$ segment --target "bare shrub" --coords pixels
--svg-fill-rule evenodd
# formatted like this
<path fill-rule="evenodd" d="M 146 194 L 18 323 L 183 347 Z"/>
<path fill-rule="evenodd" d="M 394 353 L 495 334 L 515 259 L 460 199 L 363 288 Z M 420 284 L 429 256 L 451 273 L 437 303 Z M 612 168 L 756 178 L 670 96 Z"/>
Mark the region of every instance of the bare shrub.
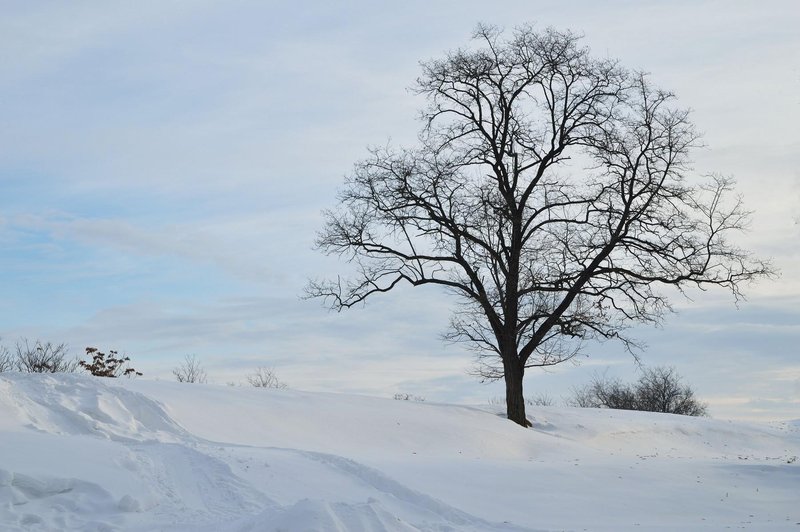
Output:
<path fill-rule="evenodd" d="M 194 355 L 186 355 L 183 362 L 177 367 L 172 370 L 173 375 L 175 376 L 178 382 L 195 383 L 207 383 L 207 374 L 199 362 Z"/>
<path fill-rule="evenodd" d="M 259 388 L 267 388 L 282 389 L 287 387 L 287 385 L 278 379 L 274 369 L 261 366 L 259 367 L 252 373 L 247 376 L 247 381 L 251 386 Z"/>
<path fill-rule="evenodd" d="M 640 410 L 670 413 L 693 416 L 707 416 L 707 405 L 697 400 L 692 389 L 689 385 L 682 383 L 682 378 L 673 367 L 657 367 L 650 369 L 646 369 L 637 383 L 636 390 L 636 399 Z"/>
<path fill-rule="evenodd" d="M 640 410 L 635 387 L 624 383 L 618 379 L 609 379 L 604 377 L 602 378 L 595 378 L 591 385 L 592 396 L 595 398 L 597 407 L 602 407 L 625 410 Z"/>
<path fill-rule="evenodd" d="M 0 373 L 14 370 L 14 360 L 11 354 L 5 346 L 0 346 Z"/>
<path fill-rule="evenodd" d="M 424 402 L 425 398 L 421 396 L 405 393 L 395 393 L 393 397 L 395 400 L 408 401 Z"/>
<path fill-rule="evenodd" d="M 682 377 L 671 367 L 643 368 L 643 373 L 635 383 L 629 384 L 617 379 L 608 378 L 604 375 L 595 375 L 589 384 L 575 389 L 568 403 L 572 406 L 595 408 L 604 408 L 669 413 L 694 416 L 707 416 L 707 406 L 696 399 L 693 391 L 689 385 L 682 383 Z"/>
<path fill-rule="evenodd" d="M 78 364 L 87 371 L 95 376 L 114 378 L 122 376 L 132 377 L 142 375 L 142 373 L 137 371 L 128 364 L 130 360 L 128 356 L 120 357 L 117 351 L 110 350 L 108 355 L 93 347 L 86 347 L 86 355 L 92 358 L 91 362 L 81 361 Z"/>
<path fill-rule="evenodd" d="M 537 395 L 525 398 L 525 404 L 528 406 L 553 406 L 555 402 L 552 397 L 545 393 L 542 393 Z M 496 396 L 492 396 L 488 401 L 491 406 L 505 406 L 506 404 L 505 398 Z"/>
<path fill-rule="evenodd" d="M 526 404 L 530 406 L 554 406 L 554 401 L 547 393 L 542 393 L 525 399 Z"/>
<path fill-rule="evenodd" d="M 606 408 L 626 410 L 641 410 L 638 403 L 635 385 L 627 384 L 616 378 L 609 378 L 604 375 L 595 374 L 591 382 L 586 385 L 574 389 L 572 399 L 567 403 L 573 406 L 592 408 Z"/>
<path fill-rule="evenodd" d="M 74 373 L 78 367 L 78 360 L 68 358 L 68 346 L 64 343 L 58 344 L 37 340 L 31 344 L 28 339 L 23 338 L 15 344 L 15 349 L 13 354 L 6 353 L 4 365 L 10 364 L 12 370 L 30 373 Z"/>
<path fill-rule="evenodd" d="M 585 386 L 573 387 L 571 396 L 565 399 L 564 401 L 567 406 L 586 408 L 596 408 L 601 406 L 596 401 L 592 392 L 592 387 L 589 385 L 583 385 Z"/>

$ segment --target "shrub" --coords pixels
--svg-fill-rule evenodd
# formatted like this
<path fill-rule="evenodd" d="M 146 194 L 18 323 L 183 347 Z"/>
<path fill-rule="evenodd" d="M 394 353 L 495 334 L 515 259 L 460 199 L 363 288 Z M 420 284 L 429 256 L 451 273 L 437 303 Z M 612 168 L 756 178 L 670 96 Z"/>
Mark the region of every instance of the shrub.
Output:
<path fill-rule="evenodd" d="M 524 399 L 526 405 L 531 406 L 552 406 L 556 403 L 548 394 L 544 393 L 536 395 Z M 488 403 L 493 406 L 506 406 L 506 400 L 504 397 L 494 396 L 488 399 Z"/>
<path fill-rule="evenodd" d="M 173 374 L 176 378 L 178 382 L 195 383 L 206 383 L 207 379 L 207 374 L 194 355 L 186 355 L 182 364 L 172 370 Z"/>
<path fill-rule="evenodd" d="M 396 400 L 411 401 L 422 402 L 426 401 L 424 397 L 406 393 L 395 393 L 393 397 Z"/>
<path fill-rule="evenodd" d="M 282 389 L 287 387 L 287 385 L 280 381 L 272 368 L 262 367 L 258 367 L 254 372 L 247 376 L 247 381 L 251 386 L 259 388 L 267 388 Z"/>
<path fill-rule="evenodd" d="M 78 367 L 78 360 L 68 358 L 68 348 L 66 344 L 54 344 L 37 340 L 31 344 L 28 339 L 23 338 L 15 344 L 13 355 L 3 348 L 4 353 L 0 353 L 1 360 L 0 367 L 5 367 L 9 370 L 31 373 L 71 373 L 76 371 Z"/>
<path fill-rule="evenodd" d="M 543 393 L 531 397 L 525 398 L 525 404 L 532 406 L 553 406 L 554 401 L 547 393 Z"/>
<path fill-rule="evenodd" d="M 574 391 L 572 404 L 576 406 L 591 408 L 607 408 L 629 410 L 638 410 L 635 387 L 631 385 L 623 383 L 618 379 L 610 379 L 603 376 L 599 376 L 595 375 L 593 379 L 589 384 Z"/>
<path fill-rule="evenodd" d="M 116 378 L 120 376 L 140 376 L 143 374 L 128 365 L 130 360 L 128 356 L 123 357 L 119 357 L 118 352 L 110 349 L 108 356 L 97 349 L 93 347 L 86 347 L 86 355 L 92 358 L 91 362 L 80 361 L 79 365 L 94 376 Z"/>
<path fill-rule="evenodd" d="M 669 413 L 693 416 L 707 416 L 707 405 L 697 400 L 691 387 L 682 383 L 682 378 L 673 367 L 658 367 L 651 369 L 646 369 L 637 383 L 636 392 L 637 403 L 640 410 Z"/>
<path fill-rule="evenodd" d="M 572 399 L 567 402 L 573 406 L 583 407 L 604 408 L 669 413 L 694 416 L 707 416 L 707 405 L 697 400 L 690 386 L 681 382 L 682 378 L 673 367 L 657 367 L 655 368 L 645 368 L 638 381 L 632 384 L 627 384 L 617 379 L 611 379 L 601 376 L 595 375 L 590 383 L 582 387 L 574 389 Z"/>
<path fill-rule="evenodd" d="M 0 373 L 8 371 L 12 371 L 14 368 L 14 360 L 11 354 L 5 346 L 0 346 Z"/>

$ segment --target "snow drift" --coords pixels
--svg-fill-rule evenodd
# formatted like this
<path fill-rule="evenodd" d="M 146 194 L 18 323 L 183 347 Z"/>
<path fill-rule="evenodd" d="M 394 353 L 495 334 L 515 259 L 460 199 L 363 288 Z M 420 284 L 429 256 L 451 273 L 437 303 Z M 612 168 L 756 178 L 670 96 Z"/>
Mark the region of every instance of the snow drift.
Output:
<path fill-rule="evenodd" d="M 0 373 L 0 530 L 268 531 L 623 530 L 714 530 L 727 527 L 767 530 L 798 529 L 800 510 L 800 425 L 797 421 L 762 425 L 646 413 L 545 407 L 532 410 L 533 428 L 525 430 L 490 409 L 428 404 L 356 396 L 65 375 L 40 375 Z"/>

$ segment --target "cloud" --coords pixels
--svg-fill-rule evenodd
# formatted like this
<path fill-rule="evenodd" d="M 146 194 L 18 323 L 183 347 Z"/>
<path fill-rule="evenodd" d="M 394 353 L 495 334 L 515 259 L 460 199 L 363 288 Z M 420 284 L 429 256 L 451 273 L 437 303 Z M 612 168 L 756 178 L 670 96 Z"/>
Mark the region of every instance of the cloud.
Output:
<path fill-rule="evenodd" d="M 208 264 L 235 278 L 258 283 L 284 283 L 290 276 L 293 280 L 293 288 L 297 293 L 312 270 L 296 266 L 282 258 L 289 257 L 296 263 L 302 257 L 309 261 L 313 256 L 312 237 L 321 215 L 300 210 L 288 211 L 277 209 L 260 213 L 237 214 L 176 223 L 154 223 L 149 221 L 106 218 L 83 218 L 68 214 L 34 215 L 18 215 L 8 220 L 5 232 L 0 225 L 0 233 L 10 239 L 15 233 L 17 242 L 25 235 L 39 233 L 43 242 L 51 242 L 54 246 L 69 247 L 72 243 L 102 252 L 105 256 L 122 255 L 133 257 L 163 257 L 180 259 L 189 264 Z M 306 239 L 297 238 L 304 234 Z"/>
<path fill-rule="evenodd" d="M 298 387 L 378 393 L 402 391 L 438 400 L 481 401 L 502 393 L 502 383 L 482 387 L 466 374 L 472 355 L 440 341 L 453 300 L 435 290 L 405 290 L 339 315 L 297 298 L 306 279 L 346 272 L 348 265 L 310 250 L 322 209 L 333 206 L 338 185 L 370 144 L 412 144 L 419 125 L 414 121 L 422 99 L 405 90 L 419 73 L 418 62 L 466 44 L 477 17 L 509 28 L 525 20 L 581 31 L 597 56 L 619 57 L 624 65 L 649 69 L 656 83 L 677 92 L 680 104 L 689 107 L 710 148 L 697 152 L 697 174 L 715 171 L 736 176 L 748 207 L 755 210 L 753 229 L 740 240 L 762 256 L 772 256 L 785 277 L 750 288 L 750 300 L 737 312 L 723 292 L 692 293 L 694 301 L 675 298 L 678 315 L 666 317 L 663 330 L 636 330 L 650 346 L 644 357 L 646 364 L 673 364 L 709 398 L 735 398 L 729 409 L 722 399 L 711 409 L 736 415 L 735 403 L 763 417 L 792 408 L 795 381 L 781 377 L 783 367 L 793 367 L 800 302 L 798 209 L 797 74 L 785 65 L 798 44 L 796 7 L 793 1 L 771 3 L 769 9 L 746 2 L 578 2 L 570 7 L 512 2 L 501 12 L 488 14 L 481 2 L 435 3 L 414 0 L 390 5 L 363 1 L 342 5 L 314 2 L 301 11 L 288 3 L 142 2 L 128 5 L 10 3 L 0 21 L 0 113 L 12 127 L 0 128 L 0 280 L 0 334 L 7 338 L 22 335 L 123 349 L 142 359 L 149 375 L 170 378 L 168 370 L 190 352 L 202 357 L 217 381 L 238 380 L 257 363 L 274 364 L 283 378 Z M 622 376 L 635 376 L 636 366 L 614 343 L 592 347 L 584 365 L 529 372 L 530 391 L 558 397 L 604 366 Z"/>

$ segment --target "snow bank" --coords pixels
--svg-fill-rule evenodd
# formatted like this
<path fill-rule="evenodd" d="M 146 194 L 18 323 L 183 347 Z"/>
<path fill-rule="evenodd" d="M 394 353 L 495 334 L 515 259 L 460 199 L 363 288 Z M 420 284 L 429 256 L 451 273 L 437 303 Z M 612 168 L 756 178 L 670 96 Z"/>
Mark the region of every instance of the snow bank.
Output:
<path fill-rule="evenodd" d="M 426 404 L 367 397 L 120 379 L 101 379 L 76 375 L 35 375 L 0 373 L 0 530 L 34 530 L 301 531 L 526 530 L 714 530 L 731 526 L 765 530 L 797 529 L 800 517 L 800 425 L 796 422 L 762 425 L 644 413 L 581 409 L 540 408 L 532 410 L 533 429 L 523 430 L 488 408 Z"/>

